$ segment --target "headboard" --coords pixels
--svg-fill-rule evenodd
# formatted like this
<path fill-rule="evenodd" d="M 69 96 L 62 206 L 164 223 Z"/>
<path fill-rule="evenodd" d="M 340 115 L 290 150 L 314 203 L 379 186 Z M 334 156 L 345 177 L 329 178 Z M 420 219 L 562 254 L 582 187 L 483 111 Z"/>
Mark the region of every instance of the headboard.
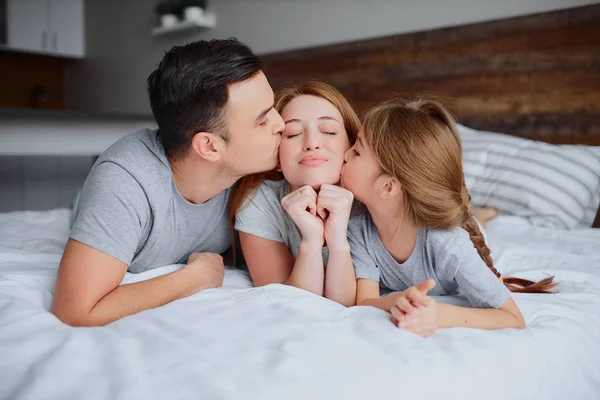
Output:
<path fill-rule="evenodd" d="M 267 75 L 274 87 L 314 80 L 322 80 L 336 86 L 360 112 L 396 94 L 407 95 L 428 92 L 441 99 L 454 113 L 461 123 L 475 129 L 496 131 L 557 144 L 583 144 L 600 146 L 600 4 L 527 16 L 366 40 L 279 53 L 263 56 Z M 600 211 L 594 225 L 600 226 Z"/>

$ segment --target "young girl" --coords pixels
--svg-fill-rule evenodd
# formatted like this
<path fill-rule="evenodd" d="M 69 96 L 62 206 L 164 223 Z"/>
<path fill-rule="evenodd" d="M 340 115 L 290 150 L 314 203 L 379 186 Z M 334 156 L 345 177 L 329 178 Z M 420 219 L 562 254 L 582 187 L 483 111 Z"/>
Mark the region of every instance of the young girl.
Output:
<path fill-rule="evenodd" d="M 392 100 L 376 107 L 367 113 L 356 143 L 347 153 L 341 176 L 341 184 L 367 206 L 369 212 L 351 219 L 348 234 L 357 281 L 356 304 L 375 306 L 390 312 L 393 320 L 398 326 L 423 336 L 431 335 L 436 329 L 459 326 L 486 329 L 525 328 L 523 317 L 509 291 L 546 293 L 554 289 L 553 277 L 537 283 L 515 278 L 501 279 L 495 268 L 479 229 L 468 208 L 469 195 L 464 183 L 461 142 L 451 115 L 438 103 L 426 100 L 407 102 Z M 467 308 L 439 303 L 427 295 L 451 295 L 461 292 L 475 308 Z M 405 291 L 380 298 L 380 288 L 382 293 Z"/>
<path fill-rule="evenodd" d="M 313 292 L 348 306 L 354 305 L 356 281 L 347 238 L 347 227 L 354 196 L 349 191 L 338 186 L 345 153 L 356 138 L 360 125 L 358 117 L 346 99 L 333 87 L 321 82 L 310 82 L 299 86 L 282 90 L 277 93 L 275 107 L 286 123 L 279 150 L 280 168 L 285 181 L 277 171 L 242 178 L 235 188 L 230 199 L 230 212 L 235 214 L 235 228 L 238 232 L 243 253 L 254 284 L 258 286 L 274 283 L 283 283 Z"/>

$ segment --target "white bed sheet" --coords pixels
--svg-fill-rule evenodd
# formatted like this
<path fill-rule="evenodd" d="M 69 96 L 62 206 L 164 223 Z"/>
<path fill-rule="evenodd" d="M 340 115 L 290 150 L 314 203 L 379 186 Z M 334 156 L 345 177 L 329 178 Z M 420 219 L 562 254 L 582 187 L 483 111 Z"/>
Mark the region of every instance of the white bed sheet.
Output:
<path fill-rule="evenodd" d="M 514 295 L 529 325 L 525 330 L 484 331 L 458 328 L 440 331 L 426 340 L 393 327 L 386 313 L 370 307 L 348 308 L 295 288 L 277 284 L 253 289 L 245 273 L 227 269 L 224 288 L 208 290 L 153 310 L 147 311 L 100 328 L 71 328 L 60 323 L 48 310 L 61 251 L 68 234 L 69 210 L 0 214 L 0 399 L 189 399 L 366 399 L 377 398 L 458 399 L 600 399 L 600 230 L 562 231 L 532 228 L 522 219 L 501 216 L 491 223 L 488 232 L 499 270 L 506 275 L 514 274 L 535 280 L 552 273 L 562 282 L 560 295 Z M 126 276 L 124 282 L 134 282 L 174 270 L 178 266 L 169 266 L 143 274 Z"/>

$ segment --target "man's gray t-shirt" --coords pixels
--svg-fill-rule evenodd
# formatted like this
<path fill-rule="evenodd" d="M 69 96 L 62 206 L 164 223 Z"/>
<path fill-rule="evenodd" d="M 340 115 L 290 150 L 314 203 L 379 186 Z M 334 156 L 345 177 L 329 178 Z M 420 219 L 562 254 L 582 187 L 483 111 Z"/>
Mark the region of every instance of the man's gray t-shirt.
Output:
<path fill-rule="evenodd" d="M 288 182 L 284 180 L 275 181 L 267 180 L 260 185 L 256 192 L 249 196 L 245 201 L 240 209 L 236 214 L 235 230 L 243 232 L 267 239 L 283 243 L 288 247 L 294 259 L 297 259 L 302 237 L 298 228 L 281 204 L 281 200 L 290 193 L 290 187 Z M 328 247 L 323 247 L 323 259 L 326 266 L 328 257 Z"/>
<path fill-rule="evenodd" d="M 185 263 L 192 252 L 202 252 L 223 253 L 231 246 L 231 237 L 226 210 L 229 190 L 224 191 L 202 204 L 192 204 L 183 198 L 175 185 L 171 168 L 157 131 L 144 129 L 122 138 L 105 151 L 96 162 L 85 182 L 76 209 L 70 237 L 120 260 L 129 266 L 128 271 L 137 273 L 175 263 Z"/>
<path fill-rule="evenodd" d="M 510 292 L 481 259 L 468 234 L 464 229 L 458 228 L 448 231 L 418 228 L 415 247 L 409 258 L 403 263 L 398 263 L 383 245 L 375 225 L 369 213 L 365 213 L 351 219 L 348 228 L 348 236 L 356 277 L 380 282 L 380 288 L 383 295 L 393 291 L 402 291 L 425 280 L 431 279 L 436 282 L 435 287 L 427 293 L 433 296 L 463 294 L 473 306 L 479 308 L 499 308 L 510 298 Z"/>

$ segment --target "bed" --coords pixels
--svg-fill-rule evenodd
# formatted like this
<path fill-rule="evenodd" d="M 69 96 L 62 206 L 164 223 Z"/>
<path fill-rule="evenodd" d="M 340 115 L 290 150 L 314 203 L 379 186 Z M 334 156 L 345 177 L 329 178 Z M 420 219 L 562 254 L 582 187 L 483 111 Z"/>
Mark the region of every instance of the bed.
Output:
<path fill-rule="evenodd" d="M 0 213 L 0 399 L 106 399 L 138 398 L 291 399 L 324 398 L 364 399 L 384 396 L 459 399 L 522 399 L 599 399 L 600 383 L 600 229 L 563 230 L 533 227 L 520 217 L 500 216 L 489 224 L 488 235 L 500 272 L 535 279 L 553 273 L 561 283 L 559 295 L 514 295 L 529 326 L 524 330 L 484 331 L 458 328 L 439 331 L 427 340 L 395 328 L 387 313 L 370 307 L 347 308 L 307 292 L 281 284 L 254 288 L 245 272 L 228 267 L 223 288 L 208 290 L 176 302 L 97 328 L 72 328 L 64 325 L 48 311 L 62 249 L 68 237 L 70 209 L 57 209 L 48 211 Z M 138 275 L 127 274 L 123 282 L 134 282 L 172 271 L 179 266 L 169 266 Z"/>
<path fill-rule="evenodd" d="M 597 198 L 600 186 L 592 187 L 585 191 L 562 179 L 562 194 L 547 186 L 531 192 L 555 200 L 566 192 L 581 211 L 574 217 L 571 205 L 559 221 L 538 220 L 533 210 L 514 210 L 516 215 L 502 214 L 488 224 L 487 237 L 499 272 L 534 280 L 553 274 L 560 283 L 558 295 L 514 294 L 529 327 L 523 330 L 486 331 L 458 328 L 438 331 L 427 340 L 395 328 L 385 312 L 369 307 L 348 308 L 293 287 L 273 284 L 255 289 L 245 271 L 227 267 L 224 287 L 201 292 L 188 298 L 96 328 L 71 328 L 61 323 L 49 312 L 60 256 L 69 234 L 70 208 L 0 213 L 0 399 L 339 399 L 402 398 L 431 399 L 561 399 L 596 400 L 600 398 L 600 229 L 589 228 L 596 212 L 595 226 L 600 226 Z M 266 56 L 267 73 L 275 85 L 317 78 L 335 84 L 361 109 L 390 96 L 390 92 L 408 93 L 437 89 L 453 100 L 459 120 L 470 127 L 555 143 L 600 145 L 598 60 L 600 5 L 547 14 Z M 472 146 L 467 185 L 483 206 L 499 199 L 497 190 L 512 186 L 511 176 L 486 176 L 480 143 Z M 581 163 L 600 174 L 600 150 L 575 146 L 570 151 L 581 153 L 573 162 L 581 161 L 595 150 L 595 161 Z M 123 283 L 130 283 L 170 272 L 182 266 L 170 265 L 137 275 L 127 274 Z M 508 211 L 523 199 L 494 204 Z M 530 198 L 542 213 L 553 205 Z M 545 180 L 553 182 L 555 170 L 548 169 Z M 463 304 L 459 296 L 439 299 Z M 497 163 L 511 162 L 511 151 Z M 557 153 L 536 145 L 540 153 Z M 493 179 L 496 185 L 476 187 Z M 495 146 L 493 133 L 488 145 Z"/>

